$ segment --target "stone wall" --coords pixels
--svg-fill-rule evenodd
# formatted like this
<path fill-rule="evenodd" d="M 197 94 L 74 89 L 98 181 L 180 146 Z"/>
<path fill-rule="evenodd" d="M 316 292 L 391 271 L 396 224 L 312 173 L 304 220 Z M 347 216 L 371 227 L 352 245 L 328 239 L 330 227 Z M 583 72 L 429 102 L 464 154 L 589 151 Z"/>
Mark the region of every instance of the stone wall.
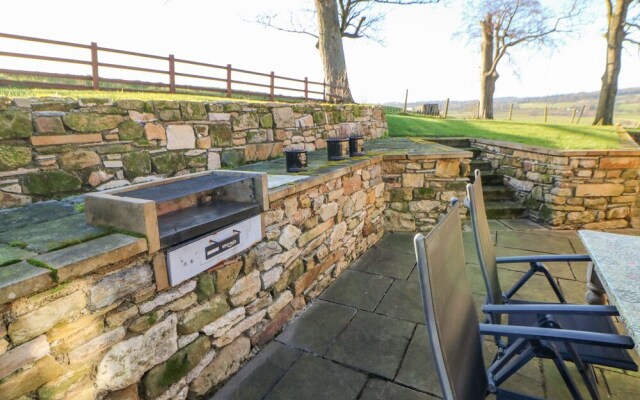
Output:
<path fill-rule="evenodd" d="M 152 179 L 223 167 L 230 167 L 281 156 L 288 145 L 304 146 L 308 150 L 326 148 L 325 138 L 339 135 L 362 134 L 368 139 L 382 137 L 386 132 L 386 120 L 381 107 L 350 105 L 340 106 L 312 104 L 240 103 L 120 100 L 50 98 L 34 99 L 16 99 L 0 98 L 0 208 L 22 205 L 35 201 L 66 196 L 77 193 L 115 188 Z"/>
<path fill-rule="evenodd" d="M 493 167 L 504 176 L 505 184 L 514 191 L 516 198 L 528 208 L 530 217 L 556 228 L 565 229 L 610 229 L 631 227 L 640 228 L 640 197 L 639 193 L 640 149 L 594 151 L 561 151 L 509 143 L 485 140 L 475 140 L 473 146 L 482 149 L 481 158 L 491 161 Z"/>

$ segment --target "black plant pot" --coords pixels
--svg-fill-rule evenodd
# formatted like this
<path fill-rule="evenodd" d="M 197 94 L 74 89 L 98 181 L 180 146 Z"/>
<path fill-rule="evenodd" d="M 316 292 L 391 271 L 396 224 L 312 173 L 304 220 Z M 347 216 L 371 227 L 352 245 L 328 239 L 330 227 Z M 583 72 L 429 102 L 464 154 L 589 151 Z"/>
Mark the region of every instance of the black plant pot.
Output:
<path fill-rule="evenodd" d="M 347 159 L 349 158 L 349 138 L 328 138 L 327 141 L 328 161 L 337 161 Z"/>
<path fill-rule="evenodd" d="M 287 172 L 296 172 L 307 171 L 307 150 L 285 150 Z"/>
<path fill-rule="evenodd" d="M 353 136 L 349 138 L 349 148 L 350 156 L 361 156 L 365 155 L 365 143 L 364 136 Z"/>

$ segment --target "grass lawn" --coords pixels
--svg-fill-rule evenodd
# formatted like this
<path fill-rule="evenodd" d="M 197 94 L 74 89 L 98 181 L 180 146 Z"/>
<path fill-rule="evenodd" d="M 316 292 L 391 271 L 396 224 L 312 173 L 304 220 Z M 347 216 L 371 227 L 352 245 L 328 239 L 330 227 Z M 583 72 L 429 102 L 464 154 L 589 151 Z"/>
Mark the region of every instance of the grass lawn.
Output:
<path fill-rule="evenodd" d="M 387 115 L 389 136 L 454 137 L 462 137 L 479 138 L 506 141 L 550 148 L 563 149 L 615 149 L 620 147 L 619 138 L 614 127 L 603 127 L 530 123 L 499 121 L 488 121 L 449 119 L 448 120 L 416 116 Z"/>

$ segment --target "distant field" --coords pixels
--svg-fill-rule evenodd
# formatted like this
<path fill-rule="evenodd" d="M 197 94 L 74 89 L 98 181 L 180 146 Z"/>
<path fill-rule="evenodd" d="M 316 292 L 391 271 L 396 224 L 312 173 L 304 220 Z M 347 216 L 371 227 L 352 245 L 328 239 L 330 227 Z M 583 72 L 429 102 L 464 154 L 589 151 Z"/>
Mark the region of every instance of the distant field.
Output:
<path fill-rule="evenodd" d="M 387 115 L 389 132 L 390 136 L 453 137 L 457 136 L 507 141 L 550 148 L 563 149 L 615 149 L 620 147 L 618 135 L 613 127 L 578 126 L 574 125 L 528 123 L 520 122 L 447 119 L 415 116 Z"/>

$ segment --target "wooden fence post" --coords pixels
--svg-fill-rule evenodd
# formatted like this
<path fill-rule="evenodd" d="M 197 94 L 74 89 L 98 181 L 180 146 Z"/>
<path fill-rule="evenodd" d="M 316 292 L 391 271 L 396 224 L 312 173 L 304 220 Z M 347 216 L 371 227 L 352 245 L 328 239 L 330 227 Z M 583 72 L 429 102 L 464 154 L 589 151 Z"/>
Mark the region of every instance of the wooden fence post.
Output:
<path fill-rule="evenodd" d="M 544 112 L 544 121 L 545 125 L 547 123 L 548 111 L 548 107 L 549 106 L 545 105 Z"/>
<path fill-rule="evenodd" d="M 575 123 L 574 122 L 575 117 L 576 115 L 577 109 L 575 106 L 572 111 L 572 117 L 571 124 Z"/>
<path fill-rule="evenodd" d="M 308 100 L 308 79 L 306 76 L 304 79 L 304 95 L 305 101 Z"/>
<path fill-rule="evenodd" d="M 408 93 L 408 89 L 406 89 L 404 105 L 403 109 L 403 113 L 406 113 L 407 111 L 407 107 Z"/>
<path fill-rule="evenodd" d="M 476 119 L 480 120 L 480 111 L 481 101 L 479 101 L 478 104 L 477 108 L 477 112 Z"/>
<path fill-rule="evenodd" d="M 576 122 L 576 125 L 578 125 L 585 109 L 586 107 L 586 105 L 583 105 L 583 106 Z"/>
<path fill-rule="evenodd" d="M 176 93 L 175 74 L 175 58 L 173 54 L 169 54 L 169 71 L 170 89 L 170 93 Z"/>
<path fill-rule="evenodd" d="M 93 90 L 99 90 L 99 82 L 98 59 L 98 47 L 96 42 L 91 42 L 91 54 L 92 76 L 92 86 Z"/>
<path fill-rule="evenodd" d="M 227 86 L 226 91 L 227 89 L 227 97 L 231 97 L 231 75 L 232 69 L 231 64 L 227 64 L 227 81 L 226 79 Z"/>
<path fill-rule="evenodd" d="M 447 98 L 445 104 L 444 119 L 447 119 L 449 106 L 449 100 L 451 99 Z"/>
<path fill-rule="evenodd" d="M 270 100 L 273 101 L 275 97 L 274 96 L 275 77 L 275 75 L 273 71 L 271 71 L 270 76 Z"/>
<path fill-rule="evenodd" d="M 511 103 L 509 108 L 509 112 L 508 119 L 510 121 L 512 120 L 513 104 L 514 103 Z"/>

